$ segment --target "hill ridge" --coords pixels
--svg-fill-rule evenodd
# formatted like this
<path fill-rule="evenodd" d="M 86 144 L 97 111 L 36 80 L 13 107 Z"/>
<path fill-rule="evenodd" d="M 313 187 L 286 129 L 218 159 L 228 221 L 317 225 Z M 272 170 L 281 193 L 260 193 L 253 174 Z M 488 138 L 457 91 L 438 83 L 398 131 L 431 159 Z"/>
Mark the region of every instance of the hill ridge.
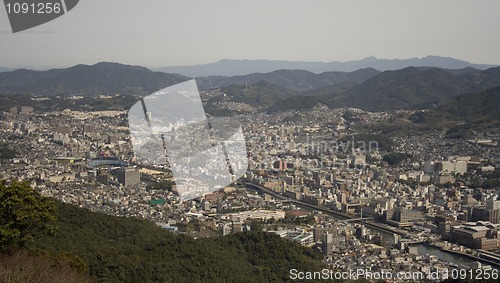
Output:
<path fill-rule="evenodd" d="M 431 55 L 420 58 L 416 57 L 407 59 L 379 59 L 373 56 L 364 58 L 360 60 L 323 62 L 299 61 L 275 60 L 263 60 L 265 59 L 249 60 L 223 59 L 213 63 L 196 65 L 163 67 L 153 68 L 155 70 L 171 73 L 177 73 L 192 77 L 198 77 L 214 75 L 219 76 L 226 76 L 245 75 L 253 73 L 264 73 L 282 69 L 303 69 L 317 74 L 330 71 L 338 71 L 349 72 L 364 68 L 370 67 L 382 71 L 400 69 L 409 66 L 417 66 L 436 67 L 454 69 L 459 69 L 467 67 L 471 67 L 484 70 L 493 67 L 497 65 L 480 64 L 476 64 L 453 58 L 440 56 Z"/>

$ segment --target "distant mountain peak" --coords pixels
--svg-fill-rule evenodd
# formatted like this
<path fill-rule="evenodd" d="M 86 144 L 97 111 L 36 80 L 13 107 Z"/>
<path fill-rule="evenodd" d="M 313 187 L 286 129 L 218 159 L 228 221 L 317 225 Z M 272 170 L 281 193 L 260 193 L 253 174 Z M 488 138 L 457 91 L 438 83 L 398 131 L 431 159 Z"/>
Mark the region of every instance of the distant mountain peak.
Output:
<path fill-rule="evenodd" d="M 216 76 L 231 76 L 246 75 L 254 73 L 266 73 L 282 69 L 291 70 L 304 70 L 318 74 L 326 72 L 338 71 L 345 72 L 351 72 L 365 68 L 372 68 L 381 71 L 402 69 L 409 66 L 422 67 L 434 67 L 450 69 L 463 69 L 469 67 L 482 70 L 494 67 L 496 65 L 476 64 L 453 58 L 433 55 L 429 55 L 423 58 L 397 59 L 379 59 L 373 56 L 358 60 L 342 62 L 311 62 L 297 61 L 275 60 L 252 60 L 246 59 L 242 60 L 230 59 L 223 59 L 215 63 L 189 66 L 178 66 L 155 68 L 157 70 L 169 73 L 176 73 L 191 77 Z"/>
<path fill-rule="evenodd" d="M 373 62 L 378 60 L 377 58 L 373 56 L 369 56 L 369 57 L 364 58 L 359 61 L 361 62 Z"/>
<path fill-rule="evenodd" d="M 151 70 L 145 67 L 135 65 L 131 65 L 114 62 L 110 62 L 102 61 L 104 62 L 99 62 L 93 65 L 84 65 L 82 66 L 87 66 L 93 68 L 103 69 L 114 70 L 122 70 L 126 69 L 140 71 L 146 71 L 151 72 Z"/>

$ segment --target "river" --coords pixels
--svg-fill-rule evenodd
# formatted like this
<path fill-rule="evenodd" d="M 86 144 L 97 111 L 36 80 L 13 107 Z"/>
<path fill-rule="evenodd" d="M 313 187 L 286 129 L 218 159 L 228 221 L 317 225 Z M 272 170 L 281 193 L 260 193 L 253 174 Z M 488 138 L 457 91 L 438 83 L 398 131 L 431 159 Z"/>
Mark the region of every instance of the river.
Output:
<path fill-rule="evenodd" d="M 456 264 L 462 268 L 467 267 L 471 267 L 475 260 L 466 256 L 461 255 L 447 252 L 443 251 L 439 248 L 423 243 L 414 245 L 417 249 L 418 254 L 424 255 L 425 254 L 429 254 L 437 256 L 441 261 L 450 262 Z M 366 227 L 373 233 L 380 233 L 385 241 L 394 242 L 394 234 L 384 230 L 371 227 Z"/>
<path fill-rule="evenodd" d="M 430 246 L 426 244 L 419 244 L 415 245 L 417 248 L 417 252 L 420 254 L 429 254 L 437 256 L 440 260 L 453 263 L 459 265 L 460 268 L 464 265 L 468 267 L 472 267 L 472 264 L 475 260 L 466 256 L 462 256 L 457 254 L 445 252 L 440 249 L 436 247 Z"/>
<path fill-rule="evenodd" d="M 415 245 L 419 254 L 431 254 L 437 256 L 440 260 L 453 263 L 458 265 L 461 267 L 466 266 L 470 266 L 475 260 L 463 255 L 456 254 L 445 252 L 436 247 L 430 246 L 424 243 Z M 366 227 L 372 234 L 379 233 L 382 235 L 384 241 L 394 243 L 394 234 L 389 232 L 382 229 L 379 229 L 375 227 L 366 225 Z M 340 219 L 340 218 L 330 214 L 334 219 Z M 250 187 L 250 189 L 255 190 L 255 187 Z"/>

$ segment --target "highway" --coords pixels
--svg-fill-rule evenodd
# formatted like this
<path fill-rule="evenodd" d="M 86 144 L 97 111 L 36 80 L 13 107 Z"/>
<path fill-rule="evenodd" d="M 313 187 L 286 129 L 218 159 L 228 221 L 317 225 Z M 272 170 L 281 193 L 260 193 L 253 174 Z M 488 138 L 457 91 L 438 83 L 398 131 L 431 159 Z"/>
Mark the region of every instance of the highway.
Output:
<path fill-rule="evenodd" d="M 359 218 L 355 218 L 355 216 L 346 214 L 341 212 L 332 210 L 328 208 L 307 203 L 301 201 L 288 198 L 268 188 L 252 183 L 248 182 L 244 184 L 247 185 L 246 186 L 271 195 L 277 199 L 290 202 L 300 207 L 320 211 L 329 215 L 331 215 L 341 219 L 353 222 L 359 222 L 363 221 L 364 224 L 370 227 L 377 229 L 382 230 L 389 233 L 393 233 L 401 235 L 407 235 L 403 231 L 395 230 L 389 228 L 384 225 L 378 223 L 368 222 Z M 367 218 L 368 221 L 372 218 Z"/>

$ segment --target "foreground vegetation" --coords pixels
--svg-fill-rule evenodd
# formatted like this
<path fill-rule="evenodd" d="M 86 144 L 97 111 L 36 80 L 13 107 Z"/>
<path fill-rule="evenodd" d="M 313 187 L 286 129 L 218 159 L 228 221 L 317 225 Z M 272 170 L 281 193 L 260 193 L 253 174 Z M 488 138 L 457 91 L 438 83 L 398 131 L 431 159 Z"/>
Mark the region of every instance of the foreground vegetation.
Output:
<path fill-rule="evenodd" d="M 261 232 L 238 233 L 230 236 L 213 239 L 193 239 L 187 236 L 172 234 L 158 227 L 153 223 L 136 219 L 120 218 L 92 212 L 69 205 L 60 203 L 58 207 L 58 234 L 54 237 L 48 237 L 38 242 L 37 246 L 53 253 L 70 252 L 79 257 L 87 264 L 89 275 L 101 282 L 193 282 L 197 281 L 216 282 L 275 282 L 287 279 L 289 270 L 298 266 L 308 270 L 321 270 L 321 255 L 296 243 L 284 240 L 273 234 Z"/>
<path fill-rule="evenodd" d="M 166 231 L 151 222 L 137 219 L 121 218 L 89 211 L 69 204 L 57 203 L 56 220 L 50 221 L 50 227 L 54 227 L 57 232 L 53 235 L 47 235 L 28 245 L 20 245 L 18 251 L 4 251 L 0 256 L 0 274 L 16 275 L 24 280 L 2 280 L 10 277 L 0 278 L 0 281 L 21 282 L 45 282 L 27 280 L 20 270 L 34 270 L 27 273 L 36 276 L 40 268 L 55 276 L 59 273 L 69 272 L 68 268 L 76 272 L 73 278 L 80 276 L 86 276 L 98 282 L 277 282 L 288 281 L 290 269 L 299 267 L 305 270 L 319 270 L 323 268 L 320 253 L 291 241 L 285 240 L 274 234 L 255 231 L 239 233 L 224 237 L 201 239 L 195 239 L 182 235 L 176 235 Z M 23 194 L 28 193 L 29 187 L 27 183 L 21 183 L 25 186 Z M 30 191 L 31 196 L 37 198 L 41 196 Z M 7 191 L 9 186 L 4 185 L 1 191 Z M 76 279 L 68 282 L 85 281 Z M 37 238 L 34 231 L 33 239 Z M 21 202 L 18 206 L 26 205 Z M 23 251 L 30 251 L 29 255 Z M 39 255 L 33 256 L 36 251 Z"/>

